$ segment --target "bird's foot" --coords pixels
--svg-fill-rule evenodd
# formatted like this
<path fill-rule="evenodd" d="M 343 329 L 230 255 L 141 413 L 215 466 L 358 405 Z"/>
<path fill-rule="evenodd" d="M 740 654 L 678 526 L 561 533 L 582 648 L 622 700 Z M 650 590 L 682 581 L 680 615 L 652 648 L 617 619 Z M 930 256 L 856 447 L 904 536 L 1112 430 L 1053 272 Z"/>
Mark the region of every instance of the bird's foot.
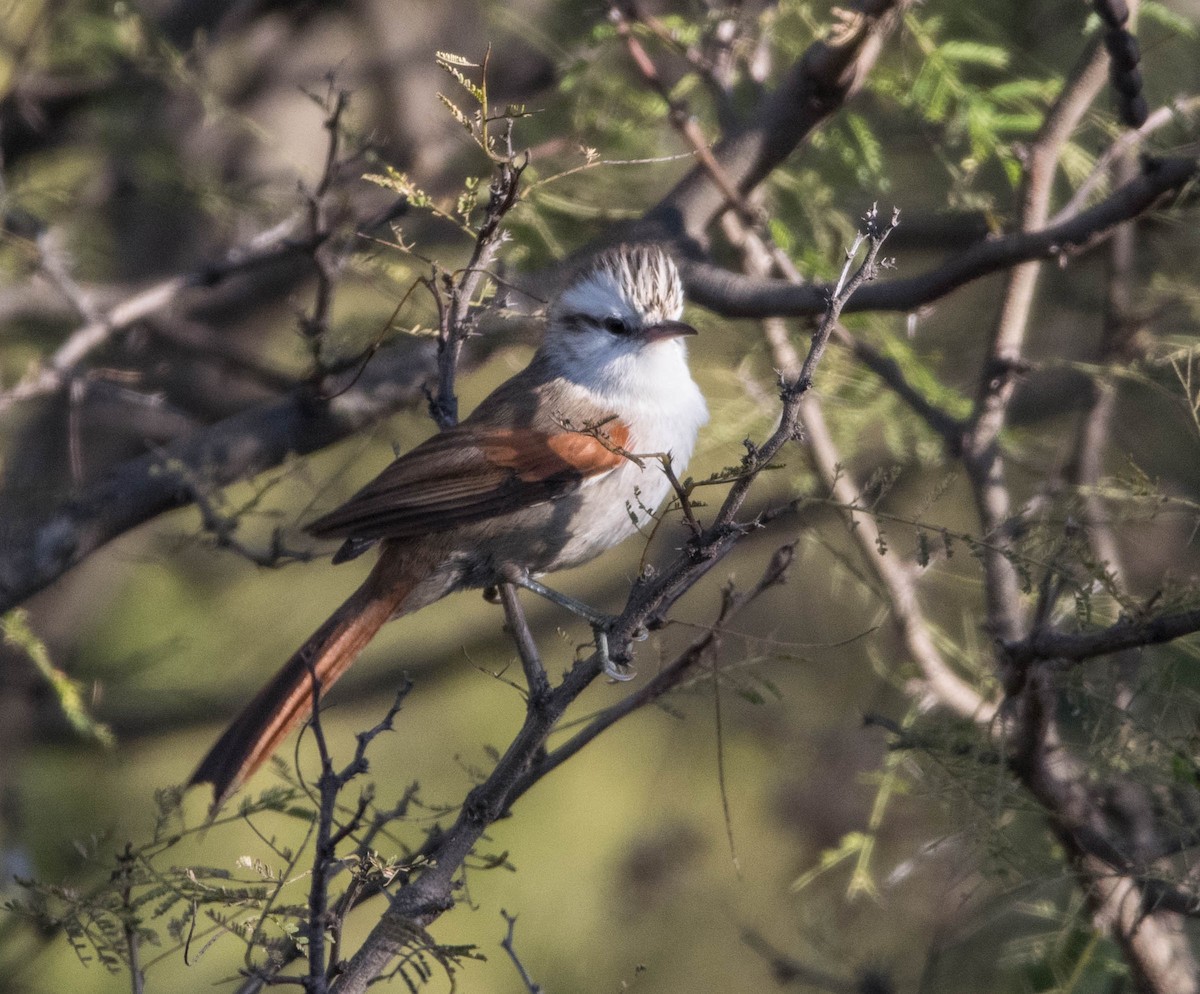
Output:
<path fill-rule="evenodd" d="M 596 649 L 600 658 L 603 672 L 614 681 L 625 682 L 632 680 L 636 677 L 636 672 L 630 664 L 616 662 L 611 656 L 608 644 L 608 629 L 598 626 L 593 626 Z"/>
<path fill-rule="evenodd" d="M 598 653 L 601 659 L 604 673 L 612 679 L 624 682 L 635 678 L 636 672 L 630 665 L 613 661 L 609 650 L 608 637 L 620 618 L 600 611 L 578 600 L 546 586 L 525 573 L 510 575 L 509 582 L 537 594 L 585 620 L 592 628 Z M 645 626 L 640 626 L 631 634 L 631 641 L 643 642 L 650 636 Z"/>

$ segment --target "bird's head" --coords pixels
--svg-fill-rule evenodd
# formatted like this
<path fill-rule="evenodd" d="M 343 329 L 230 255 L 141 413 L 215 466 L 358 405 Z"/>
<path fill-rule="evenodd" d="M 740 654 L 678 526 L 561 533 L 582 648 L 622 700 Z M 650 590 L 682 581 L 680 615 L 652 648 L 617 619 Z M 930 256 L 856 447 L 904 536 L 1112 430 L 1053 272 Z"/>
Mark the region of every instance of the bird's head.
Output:
<path fill-rule="evenodd" d="M 573 359 L 597 362 L 626 360 L 650 350 L 656 352 L 665 347 L 683 356 L 682 337 L 696 334 L 695 329 L 679 320 L 683 309 L 683 286 L 677 267 L 665 250 L 655 245 L 620 246 L 598 255 L 568 284 L 551 306 L 546 344 Z"/>

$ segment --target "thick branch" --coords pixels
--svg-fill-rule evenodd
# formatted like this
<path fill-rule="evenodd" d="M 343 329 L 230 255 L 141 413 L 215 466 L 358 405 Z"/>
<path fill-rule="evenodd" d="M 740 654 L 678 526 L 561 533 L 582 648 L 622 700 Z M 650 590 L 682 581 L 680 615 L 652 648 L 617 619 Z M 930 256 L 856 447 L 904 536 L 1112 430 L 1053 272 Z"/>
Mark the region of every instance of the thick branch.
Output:
<path fill-rule="evenodd" d="M 1150 162 L 1142 175 L 1119 188 L 1102 202 L 1061 223 L 1030 232 L 1017 232 L 986 240 L 953 255 L 937 268 L 915 277 L 881 281 L 865 286 L 847 304 L 846 311 L 907 311 L 935 301 L 971 281 L 1028 260 L 1076 256 L 1104 240 L 1118 224 L 1145 213 L 1164 195 L 1178 193 L 1200 173 L 1200 162 L 1193 158 L 1174 158 Z M 829 290 L 824 284 L 795 285 L 786 280 L 748 277 L 707 262 L 689 261 L 682 267 L 690 301 L 728 317 L 811 316 L 822 312 Z"/>
<path fill-rule="evenodd" d="M 201 479 L 220 487 L 279 465 L 289 455 L 313 452 L 347 436 L 385 414 L 421 400 L 421 388 L 435 370 L 429 350 L 409 342 L 378 354 L 351 390 L 327 403 L 303 387 L 287 397 L 240 413 L 158 450 L 125 462 L 60 505 L 48 509 L 30 508 L 21 521 L 20 512 L 7 512 L 0 552 L 0 615 L 49 584 L 108 541 L 162 513 L 190 503 L 194 492 L 185 479 Z"/>
<path fill-rule="evenodd" d="M 1200 631 L 1200 609 L 1159 616 L 1143 621 L 1122 620 L 1111 626 L 1094 632 L 1070 634 L 1040 629 L 1022 640 L 1010 642 L 1002 647 L 1006 655 L 1016 666 L 1026 666 L 1035 661 L 1055 659 L 1079 662 L 1125 650 L 1165 643 Z"/>
<path fill-rule="evenodd" d="M 683 237 L 703 244 L 709 225 L 731 202 L 714 175 L 724 176 L 743 197 L 771 173 L 821 121 L 842 106 L 857 89 L 873 65 L 901 12 L 910 5 L 910 0 L 858 0 L 842 12 L 843 21 L 827 40 L 814 43 L 752 116 L 751 124 L 718 142 L 712 151 L 717 173 L 702 165 L 696 167 L 644 218 L 644 224 L 674 238 Z"/>

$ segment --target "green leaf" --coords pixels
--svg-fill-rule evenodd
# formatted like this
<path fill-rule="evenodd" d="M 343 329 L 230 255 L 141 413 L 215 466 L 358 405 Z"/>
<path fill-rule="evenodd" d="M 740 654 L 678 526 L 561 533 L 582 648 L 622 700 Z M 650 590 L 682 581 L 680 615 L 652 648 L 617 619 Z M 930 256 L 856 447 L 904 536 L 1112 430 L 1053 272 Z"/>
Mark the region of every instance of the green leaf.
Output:
<path fill-rule="evenodd" d="M 81 735 L 107 747 L 115 745 L 115 738 L 110 728 L 90 715 L 84 700 L 83 685 L 69 677 L 65 672 L 53 664 L 47 647 L 28 625 L 28 614 L 22 609 L 15 609 L 0 619 L 0 633 L 7 644 L 25 654 L 53 691 L 62 712 L 72 727 Z"/>
<path fill-rule="evenodd" d="M 477 68 L 480 64 L 469 61 L 464 57 L 445 51 L 436 51 L 435 58 L 438 63 L 447 66 L 459 66 L 464 67 Z"/>
<path fill-rule="evenodd" d="M 1164 5 L 1154 0 L 1145 0 L 1140 7 L 1139 17 L 1146 21 L 1151 21 L 1165 28 L 1173 34 L 1179 35 L 1187 38 L 1196 38 L 1198 33 L 1196 21 L 1177 13 Z"/>
<path fill-rule="evenodd" d="M 946 61 L 964 64 L 982 65 L 998 69 L 1005 68 L 1009 63 L 1009 53 L 1003 48 L 972 41 L 955 40 L 945 42 L 938 48 L 938 52 Z"/>

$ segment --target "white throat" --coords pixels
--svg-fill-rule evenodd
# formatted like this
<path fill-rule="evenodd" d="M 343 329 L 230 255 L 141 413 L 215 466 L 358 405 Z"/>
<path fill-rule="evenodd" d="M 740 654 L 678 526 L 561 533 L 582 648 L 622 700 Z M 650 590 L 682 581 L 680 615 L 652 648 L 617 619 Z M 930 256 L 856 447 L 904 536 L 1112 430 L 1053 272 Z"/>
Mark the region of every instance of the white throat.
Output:
<path fill-rule="evenodd" d="M 618 416 L 631 429 L 630 448 L 636 454 L 671 452 L 676 471 L 682 471 L 693 452 L 698 431 L 709 419 L 705 401 L 688 368 L 684 343 L 677 338 L 617 349 L 600 339 L 596 349 L 573 349 L 570 357 L 563 356 L 559 368 L 562 375 L 587 395 L 591 403 Z M 593 338 L 585 333 L 580 338 Z"/>

